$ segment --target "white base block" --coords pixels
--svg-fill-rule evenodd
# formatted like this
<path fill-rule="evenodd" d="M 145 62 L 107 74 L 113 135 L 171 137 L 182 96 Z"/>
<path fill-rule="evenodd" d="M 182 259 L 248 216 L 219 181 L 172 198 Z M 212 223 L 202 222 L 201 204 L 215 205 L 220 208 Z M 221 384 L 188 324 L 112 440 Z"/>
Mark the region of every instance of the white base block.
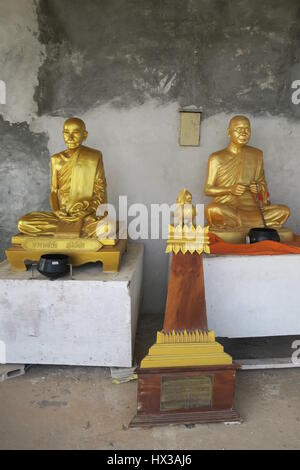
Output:
<path fill-rule="evenodd" d="M 209 328 L 214 330 L 217 336 L 234 338 L 247 337 L 286 335 L 293 335 L 300 334 L 300 255 L 288 254 L 290 255 L 258 256 L 239 256 L 235 255 L 221 256 L 204 256 L 204 268 L 206 295 L 207 313 Z"/>
<path fill-rule="evenodd" d="M 11 271 L 7 260 L 0 264 L 0 344 L 1 348 L 0 363 L 81 365 L 123 367 L 132 367 L 133 352 L 140 302 L 143 261 L 143 244 L 128 244 L 128 251 L 122 258 L 120 271 L 116 273 L 103 273 L 99 263 L 73 268 L 73 281 L 69 276 L 53 281 L 47 279 L 35 271 L 35 278 L 31 280 L 31 271 L 15 273 Z"/>

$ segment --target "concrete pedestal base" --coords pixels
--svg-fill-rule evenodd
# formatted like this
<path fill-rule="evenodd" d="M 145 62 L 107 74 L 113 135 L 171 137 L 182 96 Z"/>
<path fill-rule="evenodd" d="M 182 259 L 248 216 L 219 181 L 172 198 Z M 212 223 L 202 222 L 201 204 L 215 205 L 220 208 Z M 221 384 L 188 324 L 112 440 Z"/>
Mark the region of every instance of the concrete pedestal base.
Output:
<path fill-rule="evenodd" d="M 216 336 L 233 338 L 244 337 L 287 335 L 296 335 L 300 333 L 300 255 L 288 254 L 290 255 L 262 256 L 237 256 L 232 255 L 222 256 L 204 256 L 204 268 L 208 324 L 209 328 L 215 331 Z"/>
<path fill-rule="evenodd" d="M 118 273 L 110 274 L 101 272 L 101 268 L 95 264 L 78 267 L 73 270 L 73 281 L 68 276 L 51 282 L 36 271 L 35 278 L 31 280 L 31 271 L 23 272 L 12 272 L 7 261 L 0 264 L 0 343 L 3 347 L 0 363 L 85 365 L 96 366 L 132 367 L 133 351 L 140 301 L 143 259 L 143 246 L 139 244 L 129 244 L 127 253 L 123 256 L 121 268 Z"/>

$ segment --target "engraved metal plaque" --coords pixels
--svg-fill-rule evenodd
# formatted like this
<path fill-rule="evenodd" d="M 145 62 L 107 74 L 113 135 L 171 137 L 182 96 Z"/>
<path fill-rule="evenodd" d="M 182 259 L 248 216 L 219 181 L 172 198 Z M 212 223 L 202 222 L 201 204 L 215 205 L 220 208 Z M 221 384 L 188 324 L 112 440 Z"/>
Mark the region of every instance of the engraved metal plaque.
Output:
<path fill-rule="evenodd" d="M 160 407 L 161 411 L 165 411 L 195 408 L 210 408 L 212 405 L 213 377 L 210 375 L 203 375 L 199 376 L 188 376 L 183 378 L 167 377 L 162 377 L 162 383 Z"/>

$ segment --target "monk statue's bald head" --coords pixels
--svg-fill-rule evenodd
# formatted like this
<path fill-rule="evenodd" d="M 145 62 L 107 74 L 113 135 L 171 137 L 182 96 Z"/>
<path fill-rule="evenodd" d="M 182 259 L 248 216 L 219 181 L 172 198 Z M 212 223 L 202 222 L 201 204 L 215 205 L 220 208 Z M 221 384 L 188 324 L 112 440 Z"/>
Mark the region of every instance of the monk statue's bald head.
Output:
<path fill-rule="evenodd" d="M 72 124 L 76 124 L 77 125 L 83 129 L 86 130 L 86 126 L 83 120 L 77 117 L 70 117 L 64 122 L 64 126 Z"/>
<path fill-rule="evenodd" d="M 64 124 L 63 133 L 64 138 L 66 146 L 70 150 L 74 150 L 81 146 L 82 142 L 87 139 L 88 133 L 84 122 L 82 119 L 75 117 L 71 117 L 66 120 Z"/>
<path fill-rule="evenodd" d="M 250 127 L 250 122 L 248 118 L 246 116 L 242 115 L 237 115 L 233 117 L 232 117 L 229 123 L 229 129 L 231 126 L 235 126 L 242 122 L 243 123 L 247 123 Z"/>
<path fill-rule="evenodd" d="M 230 120 L 228 130 L 227 130 L 230 140 L 230 142 L 240 147 L 247 145 L 250 139 L 251 133 L 251 128 L 249 119 L 245 116 L 241 115 L 236 115 Z"/>

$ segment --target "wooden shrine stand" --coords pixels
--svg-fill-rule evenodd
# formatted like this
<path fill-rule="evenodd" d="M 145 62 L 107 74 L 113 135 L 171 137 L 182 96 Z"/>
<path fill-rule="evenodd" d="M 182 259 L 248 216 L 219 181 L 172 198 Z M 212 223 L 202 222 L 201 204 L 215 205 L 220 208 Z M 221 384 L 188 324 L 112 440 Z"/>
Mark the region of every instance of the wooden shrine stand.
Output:
<path fill-rule="evenodd" d="M 129 427 L 150 427 L 159 425 L 180 423 L 185 424 L 217 422 L 240 422 L 240 415 L 233 409 L 236 370 L 240 367 L 232 362 L 232 358 L 224 352 L 222 345 L 216 342 L 214 332 L 208 331 L 207 323 L 202 253 L 191 252 L 184 253 L 173 254 L 172 260 L 165 317 L 163 330 L 157 333 L 157 341 L 150 349 L 147 356 L 142 360 L 140 368 L 137 370 L 138 382 L 137 414 L 131 423 Z"/>

